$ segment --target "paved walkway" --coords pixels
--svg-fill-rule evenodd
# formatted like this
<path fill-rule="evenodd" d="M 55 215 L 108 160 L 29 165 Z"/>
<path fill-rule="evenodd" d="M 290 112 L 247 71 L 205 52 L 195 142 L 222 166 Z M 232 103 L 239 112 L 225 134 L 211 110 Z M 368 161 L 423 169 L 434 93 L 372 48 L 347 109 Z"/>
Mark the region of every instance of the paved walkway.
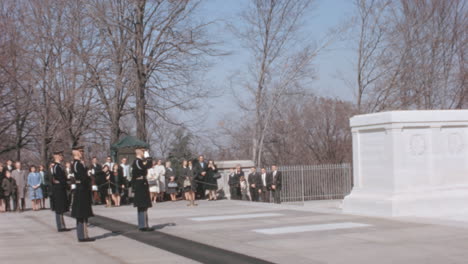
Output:
<path fill-rule="evenodd" d="M 199 258 L 176 249 L 179 242 L 184 251 L 187 241 L 196 241 L 200 247 L 191 249 L 203 255 L 203 250 L 213 250 L 214 255 L 220 248 L 233 256 L 246 257 L 250 262 L 258 259 L 275 263 L 428 263 L 468 263 L 468 222 L 410 218 L 390 219 L 365 217 L 341 214 L 333 205 L 322 202 L 313 203 L 306 206 L 282 206 L 230 201 L 202 202 L 195 208 L 187 207 L 184 201 L 159 203 L 149 210 L 150 224 L 156 227 L 157 231 L 152 234 L 140 233 L 132 229 L 136 222 L 136 209 L 130 206 L 115 208 L 94 207 L 95 214 L 100 215 L 93 220 L 98 225 L 89 229 L 90 236 L 99 238 L 95 243 L 76 243 L 75 232 L 61 233 L 55 232 L 53 213 L 47 211 L 0 214 L 0 259 L 13 263 L 30 263 L 35 260 L 52 263 L 64 262 L 73 263 L 196 263 L 211 263 L 207 259 Z M 68 227 L 74 227 L 73 219 L 66 217 Z M 116 230 L 116 223 L 122 223 L 121 227 L 126 230 Z M 173 246 L 164 246 L 164 241 Z M 456 220 L 465 220 L 460 216 Z M 116 234 L 110 231 L 121 231 Z"/>

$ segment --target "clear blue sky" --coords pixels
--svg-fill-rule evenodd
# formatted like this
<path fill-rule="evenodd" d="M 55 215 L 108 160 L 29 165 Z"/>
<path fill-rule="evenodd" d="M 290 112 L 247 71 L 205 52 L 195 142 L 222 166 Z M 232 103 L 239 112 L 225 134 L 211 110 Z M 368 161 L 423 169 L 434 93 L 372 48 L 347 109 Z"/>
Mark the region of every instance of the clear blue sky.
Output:
<path fill-rule="evenodd" d="M 199 11 L 199 15 L 205 20 L 221 20 L 213 29 L 212 35 L 224 42 L 222 48 L 231 51 L 232 55 L 213 59 L 214 66 L 207 76 L 210 84 L 224 91 L 224 95 L 216 100 L 210 100 L 210 106 L 211 110 L 206 125 L 211 127 L 216 126 L 218 120 L 227 114 L 234 114 L 236 110 L 236 104 L 230 92 L 228 78 L 238 70 L 246 67 L 247 55 L 238 41 L 226 27 L 224 22 L 236 24 L 240 11 L 247 6 L 248 0 L 206 0 Z M 339 76 L 343 76 L 348 79 L 353 79 L 353 60 L 355 52 L 353 50 L 353 42 L 348 38 L 343 41 L 336 42 L 317 58 L 314 64 L 317 72 L 316 79 L 311 85 L 310 89 L 317 95 L 338 98 L 349 101 L 354 100 L 352 88 L 346 86 Z M 329 29 L 335 27 L 352 16 L 353 10 L 352 0 L 319 0 L 315 2 L 313 10 L 310 16 L 306 18 L 304 31 L 310 34 L 316 41 L 320 41 L 327 33 Z"/>

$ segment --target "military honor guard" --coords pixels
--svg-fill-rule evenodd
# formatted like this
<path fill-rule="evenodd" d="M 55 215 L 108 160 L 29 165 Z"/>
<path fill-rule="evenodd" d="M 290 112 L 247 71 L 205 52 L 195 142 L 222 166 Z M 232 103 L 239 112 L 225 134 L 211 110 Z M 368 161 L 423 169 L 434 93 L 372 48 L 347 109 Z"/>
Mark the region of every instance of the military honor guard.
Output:
<path fill-rule="evenodd" d="M 87 228 L 88 218 L 93 216 L 92 206 L 91 191 L 91 179 L 87 172 L 86 168 L 82 162 L 84 150 L 84 148 L 80 146 L 81 147 L 73 147 L 72 151 L 73 157 L 72 171 L 74 175 L 75 179 L 76 188 L 74 197 L 72 205 L 72 211 L 71 213 L 72 217 L 76 218 L 77 224 L 77 228 L 76 226 L 78 241 L 81 242 L 90 242 L 96 240 L 92 238 L 89 238 Z"/>
<path fill-rule="evenodd" d="M 148 217 L 147 212 L 148 208 L 152 207 L 149 189 L 149 185 L 146 177 L 148 173 L 148 169 L 152 168 L 152 160 L 149 156 L 148 151 L 143 147 L 136 147 L 135 150 L 136 158 L 132 165 L 132 185 L 134 189 L 134 207 L 137 207 L 138 217 L 138 229 L 141 231 L 152 231 L 155 229 L 148 227 Z"/>
<path fill-rule="evenodd" d="M 67 193 L 67 178 L 64 169 L 61 164 L 63 160 L 63 151 L 57 151 L 53 153 L 54 160 L 51 171 L 52 175 L 51 182 L 52 186 L 52 190 L 53 196 L 50 198 L 54 200 L 53 203 L 54 205 L 52 209 L 55 213 L 56 223 L 58 232 L 63 232 L 70 231 L 70 229 L 67 229 L 64 220 L 63 214 L 69 211 L 69 203 Z"/>

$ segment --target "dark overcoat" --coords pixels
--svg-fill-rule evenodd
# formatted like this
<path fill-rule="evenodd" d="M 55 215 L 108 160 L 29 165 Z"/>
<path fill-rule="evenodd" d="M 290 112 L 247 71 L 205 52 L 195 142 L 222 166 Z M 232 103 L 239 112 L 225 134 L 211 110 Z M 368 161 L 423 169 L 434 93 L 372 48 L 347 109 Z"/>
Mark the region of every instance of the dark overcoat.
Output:
<path fill-rule="evenodd" d="M 181 173 L 179 177 L 178 176 L 179 182 L 179 186 L 183 187 L 184 191 L 193 191 L 195 192 L 197 188 L 197 184 L 195 181 L 195 173 L 193 167 L 192 168 L 188 167 L 181 169 Z M 184 187 L 184 181 L 187 179 L 190 183 L 190 188 L 188 188 Z"/>
<path fill-rule="evenodd" d="M 147 176 L 148 169 L 152 167 L 152 160 L 149 158 L 144 161 L 138 157 L 132 164 L 132 178 L 131 182 L 135 193 L 134 196 L 134 207 L 147 208 L 152 207 Z"/>
<path fill-rule="evenodd" d="M 52 170 L 52 176 L 51 183 L 53 196 L 50 198 L 53 199 L 53 206 L 52 210 L 58 214 L 62 214 L 69 211 L 69 204 L 67 192 L 67 178 L 64 170 L 60 163 L 54 163 Z"/>
<path fill-rule="evenodd" d="M 87 218 L 93 216 L 92 206 L 91 181 L 90 175 L 88 177 L 87 171 L 83 164 L 78 160 L 74 160 L 73 163 L 72 170 L 74 174 L 75 180 L 76 188 L 72 205 L 72 211 L 71 215 L 75 218 Z"/>
<path fill-rule="evenodd" d="M 207 185 L 206 189 L 211 190 L 216 190 L 218 189 L 217 180 L 217 173 L 218 171 L 216 167 L 212 168 L 210 166 L 207 171 L 207 176 L 206 181 Z"/>

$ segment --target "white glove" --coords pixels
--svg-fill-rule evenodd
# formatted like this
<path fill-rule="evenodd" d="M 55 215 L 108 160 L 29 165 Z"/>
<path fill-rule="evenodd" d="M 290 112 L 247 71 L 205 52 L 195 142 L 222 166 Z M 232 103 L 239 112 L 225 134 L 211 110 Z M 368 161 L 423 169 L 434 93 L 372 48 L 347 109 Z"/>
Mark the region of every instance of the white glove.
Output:
<path fill-rule="evenodd" d="M 144 158 L 146 158 L 150 157 L 149 153 L 150 152 L 146 151 L 144 153 Z"/>

